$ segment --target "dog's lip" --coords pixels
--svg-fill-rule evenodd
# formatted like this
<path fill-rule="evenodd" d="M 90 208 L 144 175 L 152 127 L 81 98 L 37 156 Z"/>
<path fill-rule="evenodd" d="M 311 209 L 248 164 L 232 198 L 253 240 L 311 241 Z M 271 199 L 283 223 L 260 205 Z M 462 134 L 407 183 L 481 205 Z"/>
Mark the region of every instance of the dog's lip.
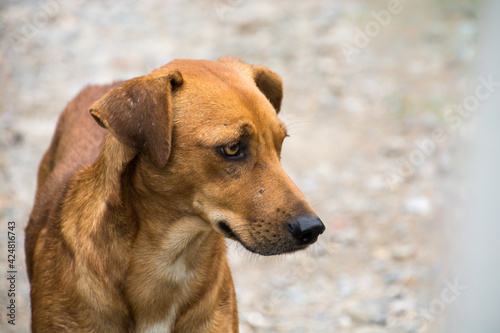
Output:
<path fill-rule="evenodd" d="M 257 250 L 256 248 L 249 246 L 244 242 L 235 234 L 226 221 L 222 220 L 217 223 L 217 226 L 221 233 L 228 238 L 229 238 L 238 242 L 243 245 L 244 248 L 253 253 L 259 254 L 262 255 L 268 255 Z"/>
<path fill-rule="evenodd" d="M 280 255 L 284 254 L 291 253 L 302 250 L 308 247 L 308 245 L 300 246 L 295 246 L 289 247 L 270 250 L 264 250 L 249 246 L 243 242 L 242 242 L 238 240 L 244 247 L 244 248 L 253 253 L 264 256 L 271 256 Z"/>
<path fill-rule="evenodd" d="M 226 237 L 236 241 L 243 245 L 244 248 L 253 253 L 265 256 L 270 256 L 296 252 L 306 248 L 310 245 L 317 241 L 318 237 L 313 241 L 309 244 L 303 245 L 294 244 L 293 246 L 284 248 L 276 249 L 269 251 L 264 251 L 255 247 L 250 246 L 241 240 L 233 231 L 229 225 L 226 220 L 222 220 L 217 223 L 217 227 L 220 232 Z"/>
<path fill-rule="evenodd" d="M 223 234 L 225 236 L 234 240 L 241 242 L 234 232 L 232 230 L 226 221 L 219 221 L 217 224 L 218 228 Z"/>

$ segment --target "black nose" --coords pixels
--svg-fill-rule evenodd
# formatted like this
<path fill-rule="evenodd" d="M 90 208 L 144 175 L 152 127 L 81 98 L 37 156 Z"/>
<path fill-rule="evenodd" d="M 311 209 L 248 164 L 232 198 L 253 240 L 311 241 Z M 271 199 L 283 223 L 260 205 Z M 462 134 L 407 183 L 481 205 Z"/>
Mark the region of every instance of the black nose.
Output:
<path fill-rule="evenodd" d="M 305 245 L 309 245 L 315 242 L 320 234 L 321 234 L 325 231 L 325 227 L 321 220 L 317 216 L 312 217 L 308 216 L 302 216 L 289 223 L 288 228 L 293 237 L 298 241 L 299 245 L 303 246 Z"/>

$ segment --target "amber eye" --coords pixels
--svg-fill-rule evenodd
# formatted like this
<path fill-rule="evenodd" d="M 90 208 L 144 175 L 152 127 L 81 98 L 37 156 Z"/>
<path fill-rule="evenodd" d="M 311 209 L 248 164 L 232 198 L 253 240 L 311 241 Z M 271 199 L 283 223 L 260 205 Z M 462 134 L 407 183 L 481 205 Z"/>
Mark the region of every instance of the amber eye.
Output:
<path fill-rule="evenodd" d="M 221 148 L 223 154 L 229 157 L 235 157 L 239 155 L 240 153 L 240 144 L 238 143 L 231 143 Z"/>

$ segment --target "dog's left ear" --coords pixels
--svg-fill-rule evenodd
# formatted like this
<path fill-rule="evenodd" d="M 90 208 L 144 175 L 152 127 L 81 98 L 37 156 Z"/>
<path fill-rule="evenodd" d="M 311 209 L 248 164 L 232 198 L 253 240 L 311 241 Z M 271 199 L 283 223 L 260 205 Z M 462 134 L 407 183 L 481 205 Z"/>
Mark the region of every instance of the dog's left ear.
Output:
<path fill-rule="evenodd" d="M 275 73 L 263 66 L 247 64 L 236 58 L 230 57 L 223 57 L 218 59 L 218 61 L 223 63 L 252 77 L 260 91 L 265 95 L 275 109 L 277 113 L 279 113 L 283 96 L 283 88 L 282 81 L 279 75 Z"/>
<path fill-rule="evenodd" d="M 158 167 L 165 167 L 170 154 L 173 122 L 172 99 L 172 92 L 181 85 L 183 81 L 181 74 L 176 71 L 166 75 L 138 77 L 125 82 L 114 88 L 93 104 L 90 109 L 91 114 L 99 125 L 105 128 L 122 143 L 136 149 Z"/>

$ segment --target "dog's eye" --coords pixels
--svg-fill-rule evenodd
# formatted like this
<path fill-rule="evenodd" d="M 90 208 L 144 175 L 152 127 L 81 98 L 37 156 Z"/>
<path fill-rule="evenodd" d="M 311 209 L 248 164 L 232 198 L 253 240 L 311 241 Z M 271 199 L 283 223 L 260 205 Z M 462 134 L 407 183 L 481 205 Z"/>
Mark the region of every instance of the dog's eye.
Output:
<path fill-rule="evenodd" d="M 221 149 L 222 153 L 227 156 L 230 157 L 236 157 L 240 155 L 240 144 L 238 143 L 232 143 L 221 147 Z"/>

